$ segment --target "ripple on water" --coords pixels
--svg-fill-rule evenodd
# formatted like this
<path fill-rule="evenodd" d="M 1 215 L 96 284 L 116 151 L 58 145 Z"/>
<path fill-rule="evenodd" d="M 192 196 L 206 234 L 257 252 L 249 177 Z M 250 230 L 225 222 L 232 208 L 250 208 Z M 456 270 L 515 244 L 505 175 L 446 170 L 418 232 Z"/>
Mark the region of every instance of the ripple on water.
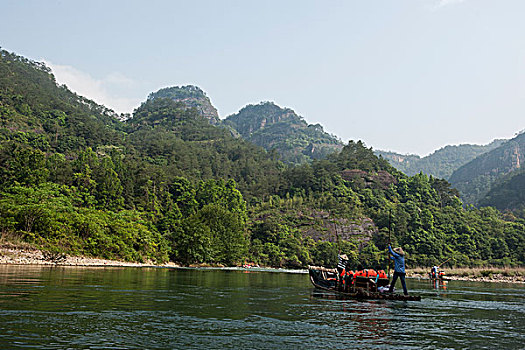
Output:
<path fill-rule="evenodd" d="M 58 277 L 51 270 L 40 276 L 29 276 L 42 281 L 29 288 L 26 283 L 0 283 L 0 348 L 24 348 L 162 349 L 166 348 L 203 349 L 242 348 L 259 349 L 394 348 L 409 349 L 432 348 L 521 348 L 525 340 L 523 327 L 525 323 L 523 289 L 507 288 L 502 296 L 485 285 L 449 284 L 447 291 L 434 291 L 428 284 L 409 281 L 410 292 L 424 295 L 422 302 L 379 301 L 363 302 L 339 299 L 332 294 L 315 292 L 305 275 L 254 273 L 246 274 L 236 271 L 199 271 L 195 270 L 167 271 L 132 269 L 123 269 L 116 271 L 97 270 L 88 273 L 61 271 Z M 20 279 L 24 281 L 23 270 L 17 270 Z M 481 294 L 477 295 L 472 288 L 478 288 Z"/>

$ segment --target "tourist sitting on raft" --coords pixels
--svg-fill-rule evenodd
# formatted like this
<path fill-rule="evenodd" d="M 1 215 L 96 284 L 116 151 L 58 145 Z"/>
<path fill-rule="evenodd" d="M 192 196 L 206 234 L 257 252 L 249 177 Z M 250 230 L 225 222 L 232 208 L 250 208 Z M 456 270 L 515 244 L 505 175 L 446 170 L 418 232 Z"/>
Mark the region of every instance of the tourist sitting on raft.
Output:
<path fill-rule="evenodd" d="M 339 256 L 339 261 L 337 267 L 337 284 L 339 290 L 348 292 L 355 289 L 357 287 L 364 287 L 366 283 L 366 287 L 372 291 L 378 291 L 378 283 L 384 286 L 388 283 L 388 278 L 384 270 L 364 269 L 361 264 L 358 265 L 356 270 L 354 271 L 349 268 L 349 262 L 347 256 L 344 254 Z"/>
<path fill-rule="evenodd" d="M 405 279 L 405 261 L 404 259 L 405 253 L 400 246 L 394 249 L 392 249 L 390 245 L 388 247 L 389 251 L 392 256 L 391 257 L 394 261 L 394 272 L 392 281 L 390 285 L 389 292 L 392 293 L 394 289 L 395 284 L 398 278 L 401 280 L 402 288 L 403 286 L 404 295 L 408 295 Z"/>

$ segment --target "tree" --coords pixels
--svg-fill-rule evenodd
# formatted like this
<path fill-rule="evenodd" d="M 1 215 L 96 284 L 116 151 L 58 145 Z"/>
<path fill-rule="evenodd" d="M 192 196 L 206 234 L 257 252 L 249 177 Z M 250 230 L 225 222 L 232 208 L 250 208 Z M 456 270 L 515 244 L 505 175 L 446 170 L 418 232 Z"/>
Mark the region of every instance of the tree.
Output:
<path fill-rule="evenodd" d="M 245 228 L 241 216 L 237 213 L 231 212 L 222 207 L 215 204 L 208 204 L 201 209 L 197 215 L 198 219 L 209 228 L 211 236 L 211 245 L 217 250 L 213 260 L 221 263 L 225 263 L 230 265 L 238 263 L 245 256 L 247 249 L 247 244 L 244 232 Z"/>
<path fill-rule="evenodd" d="M 8 143 L 0 146 L 0 178 L 1 182 L 0 187 L 6 187 L 16 183 L 30 186 L 39 184 L 46 181 L 49 172 L 46 166 L 46 161 L 45 154 L 41 151 L 33 149 L 27 146 L 14 143 Z"/>
<path fill-rule="evenodd" d="M 193 215 L 188 218 L 183 220 L 180 227 L 172 233 L 171 237 L 173 246 L 172 251 L 172 257 L 175 261 L 179 261 L 187 265 L 197 262 L 209 262 L 213 261 L 213 255 L 212 236 L 210 228 L 198 217 Z"/>
<path fill-rule="evenodd" d="M 312 259 L 314 265 L 335 267 L 337 264 L 337 259 L 338 254 L 336 245 L 330 242 L 326 241 L 317 241 L 311 251 L 311 255 Z"/>

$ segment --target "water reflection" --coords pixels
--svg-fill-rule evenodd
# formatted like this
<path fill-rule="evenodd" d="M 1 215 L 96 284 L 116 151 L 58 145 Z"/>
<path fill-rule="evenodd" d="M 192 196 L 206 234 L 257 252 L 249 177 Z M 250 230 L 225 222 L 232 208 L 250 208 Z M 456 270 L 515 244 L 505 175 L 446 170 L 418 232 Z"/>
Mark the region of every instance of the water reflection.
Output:
<path fill-rule="evenodd" d="M 364 307 L 358 307 L 354 304 L 350 305 L 350 307 L 344 307 L 343 310 L 349 314 L 351 319 L 356 326 L 356 330 L 355 333 L 358 339 L 362 340 L 364 339 L 381 340 L 388 336 L 389 332 L 389 322 L 391 318 L 391 313 L 385 303 L 371 302 Z"/>
<path fill-rule="evenodd" d="M 210 348 L 288 349 L 358 348 L 476 348 L 520 348 L 524 341 L 525 307 L 523 286 L 460 283 L 450 282 L 445 287 L 415 280 L 408 280 L 410 293 L 423 295 L 422 302 L 384 301 L 357 301 L 329 292 L 317 291 L 311 286 L 307 275 L 278 273 L 207 270 L 142 269 L 132 268 L 69 268 L 0 266 L 0 348 L 117 348 L 121 349 Z"/>
<path fill-rule="evenodd" d="M 446 281 L 438 279 L 430 279 L 429 281 L 433 289 L 446 291 L 447 289 L 447 287 L 448 281 Z"/>
<path fill-rule="evenodd" d="M 340 302 L 335 304 L 339 307 L 340 312 L 336 314 L 339 317 L 341 324 L 338 334 L 339 338 L 344 338 L 348 337 L 362 341 L 366 340 L 373 341 L 377 344 L 388 344 L 387 338 L 390 333 L 390 324 L 393 316 L 390 305 L 386 302 L 382 300 L 371 300 L 361 301 L 349 298 L 343 295 L 329 292 L 314 290 L 311 294 L 311 299 L 330 300 L 335 300 Z"/>

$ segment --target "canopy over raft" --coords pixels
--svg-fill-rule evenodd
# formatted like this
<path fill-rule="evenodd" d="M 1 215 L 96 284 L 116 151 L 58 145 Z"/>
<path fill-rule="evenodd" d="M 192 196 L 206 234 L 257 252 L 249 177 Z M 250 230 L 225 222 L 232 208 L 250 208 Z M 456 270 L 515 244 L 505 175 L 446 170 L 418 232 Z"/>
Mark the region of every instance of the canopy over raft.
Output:
<path fill-rule="evenodd" d="M 365 270 L 353 273 L 343 278 L 338 278 L 336 269 L 330 269 L 323 267 L 313 266 L 309 266 L 309 274 L 311 283 L 318 289 L 333 291 L 346 297 L 358 299 L 393 300 L 420 301 L 420 296 L 397 294 L 378 291 L 389 285 L 389 279 L 383 274 L 379 274 L 373 270 Z"/>

